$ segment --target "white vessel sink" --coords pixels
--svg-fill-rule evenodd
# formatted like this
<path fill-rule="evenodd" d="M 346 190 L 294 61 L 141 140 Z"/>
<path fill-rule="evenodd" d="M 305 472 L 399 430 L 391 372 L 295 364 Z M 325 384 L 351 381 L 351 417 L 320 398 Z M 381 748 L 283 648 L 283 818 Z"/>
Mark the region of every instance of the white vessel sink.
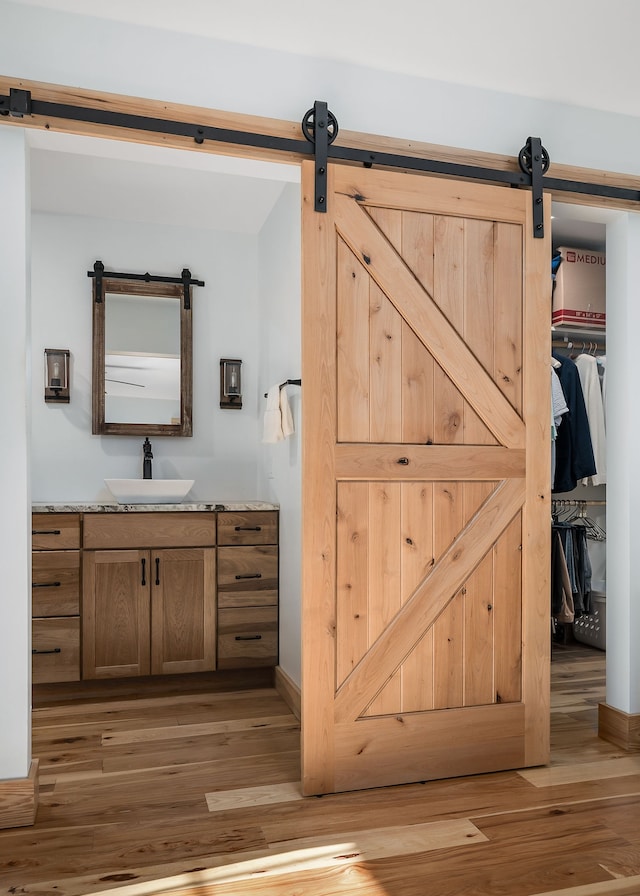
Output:
<path fill-rule="evenodd" d="M 181 503 L 194 484 L 194 480 L 131 479 L 104 479 L 105 483 L 117 502 L 123 504 L 146 503 L 150 504 L 163 503 Z"/>

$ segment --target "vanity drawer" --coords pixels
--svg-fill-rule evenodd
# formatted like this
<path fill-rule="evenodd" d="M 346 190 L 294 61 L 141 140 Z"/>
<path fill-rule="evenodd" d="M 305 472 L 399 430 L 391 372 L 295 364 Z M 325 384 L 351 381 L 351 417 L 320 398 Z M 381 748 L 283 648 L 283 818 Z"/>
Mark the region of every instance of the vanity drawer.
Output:
<path fill-rule="evenodd" d="M 62 618 L 35 619 L 32 623 L 32 679 L 34 684 L 51 682 L 74 681 L 80 680 L 80 628 L 79 617 L 66 617 Z"/>
<path fill-rule="evenodd" d="M 219 545 L 243 545 L 278 544 L 278 511 L 257 511 L 235 512 L 219 512 L 217 521 Z"/>
<path fill-rule="evenodd" d="M 84 549 L 120 549 L 215 546 L 215 514 L 211 512 L 198 512 L 184 511 L 173 513 L 169 512 L 109 513 L 85 514 L 83 543 Z"/>
<path fill-rule="evenodd" d="M 272 666 L 278 663 L 278 613 L 276 607 L 253 607 L 249 608 L 218 609 L 218 669 L 240 668 L 254 666 Z"/>
<path fill-rule="evenodd" d="M 278 547 L 274 545 L 218 547 L 218 607 L 278 605 Z"/>
<path fill-rule="evenodd" d="M 32 550 L 55 550 L 78 549 L 80 545 L 80 514 L 68 513 L 37 513 L 32 515 Z"/>
<path fill-rule="evenodd" d="M 49 552 L 33 552 L 32 557 L 32 617 L 72 616 L 78 615 L 80 610 L 80 551 L 51 551 Z"/>

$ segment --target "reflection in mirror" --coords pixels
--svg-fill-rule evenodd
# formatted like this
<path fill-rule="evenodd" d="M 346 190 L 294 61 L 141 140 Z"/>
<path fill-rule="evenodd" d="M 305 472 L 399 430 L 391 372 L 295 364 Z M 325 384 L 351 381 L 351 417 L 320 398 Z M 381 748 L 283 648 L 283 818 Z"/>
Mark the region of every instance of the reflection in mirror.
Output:
<path fill-rule="evenodd" d="M 170 297 L 123 295 L 107 293 L 105 297 L 105 423 L 139 423 L 175 425 L 180 424 L 180 304 L 178 299 Z"/>
<path fill-rule="evenodd" d="M 100 262 L 96 261 L 93 286 L 93 433 L 98 434 L 191 436 L 192 378 L 192 327 L 191 314 L 192 284 L 205 285 L 202 281 L 192 280 L 189 270 L 184 269 L 182 278 L 153 278 L 149 275 L 116 274 L 104 271 Z"/>

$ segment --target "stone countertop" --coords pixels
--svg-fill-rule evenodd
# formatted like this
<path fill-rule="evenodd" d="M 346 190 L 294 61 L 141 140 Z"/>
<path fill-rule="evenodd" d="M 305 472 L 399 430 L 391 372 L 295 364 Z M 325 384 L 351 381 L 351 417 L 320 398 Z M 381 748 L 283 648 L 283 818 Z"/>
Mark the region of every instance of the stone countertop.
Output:
<path fill-rule="evenodd" d="M 264 511 L 279 510 L 279 505 L 261 501 L 215 502 L 186 502 L 174 504 L 167 503 L 151 504 L 121 504 L 114 502 L 36 502 L 32 504 L 32 513 L 63 513 L 67 512 L 82 513 L 103 512 L 107 513 L 136 512 L 182 512 L 233 511 L 237 512 L 250 511 Z"/>

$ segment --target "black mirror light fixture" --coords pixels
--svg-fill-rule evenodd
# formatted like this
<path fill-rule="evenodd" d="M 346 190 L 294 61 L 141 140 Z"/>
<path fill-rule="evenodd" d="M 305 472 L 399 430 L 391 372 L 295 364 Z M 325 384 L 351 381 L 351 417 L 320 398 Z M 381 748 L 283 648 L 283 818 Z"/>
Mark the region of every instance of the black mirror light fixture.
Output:
<path fill-rule="evenodd" d="M 220 359 L 220 407 L 228 409 L 242 409 L 242 395 L 241 372 L 242 361 L 237 359 Z"/>
<path fill-rule="evenodd" d="M 70 403 L 69 380 L 69 366 L 70 352 L 66 349 L 53 349 L 45 348 L 44 352 L 45 358 L 44 376 L 45 380 L 45 402 Z"/>

